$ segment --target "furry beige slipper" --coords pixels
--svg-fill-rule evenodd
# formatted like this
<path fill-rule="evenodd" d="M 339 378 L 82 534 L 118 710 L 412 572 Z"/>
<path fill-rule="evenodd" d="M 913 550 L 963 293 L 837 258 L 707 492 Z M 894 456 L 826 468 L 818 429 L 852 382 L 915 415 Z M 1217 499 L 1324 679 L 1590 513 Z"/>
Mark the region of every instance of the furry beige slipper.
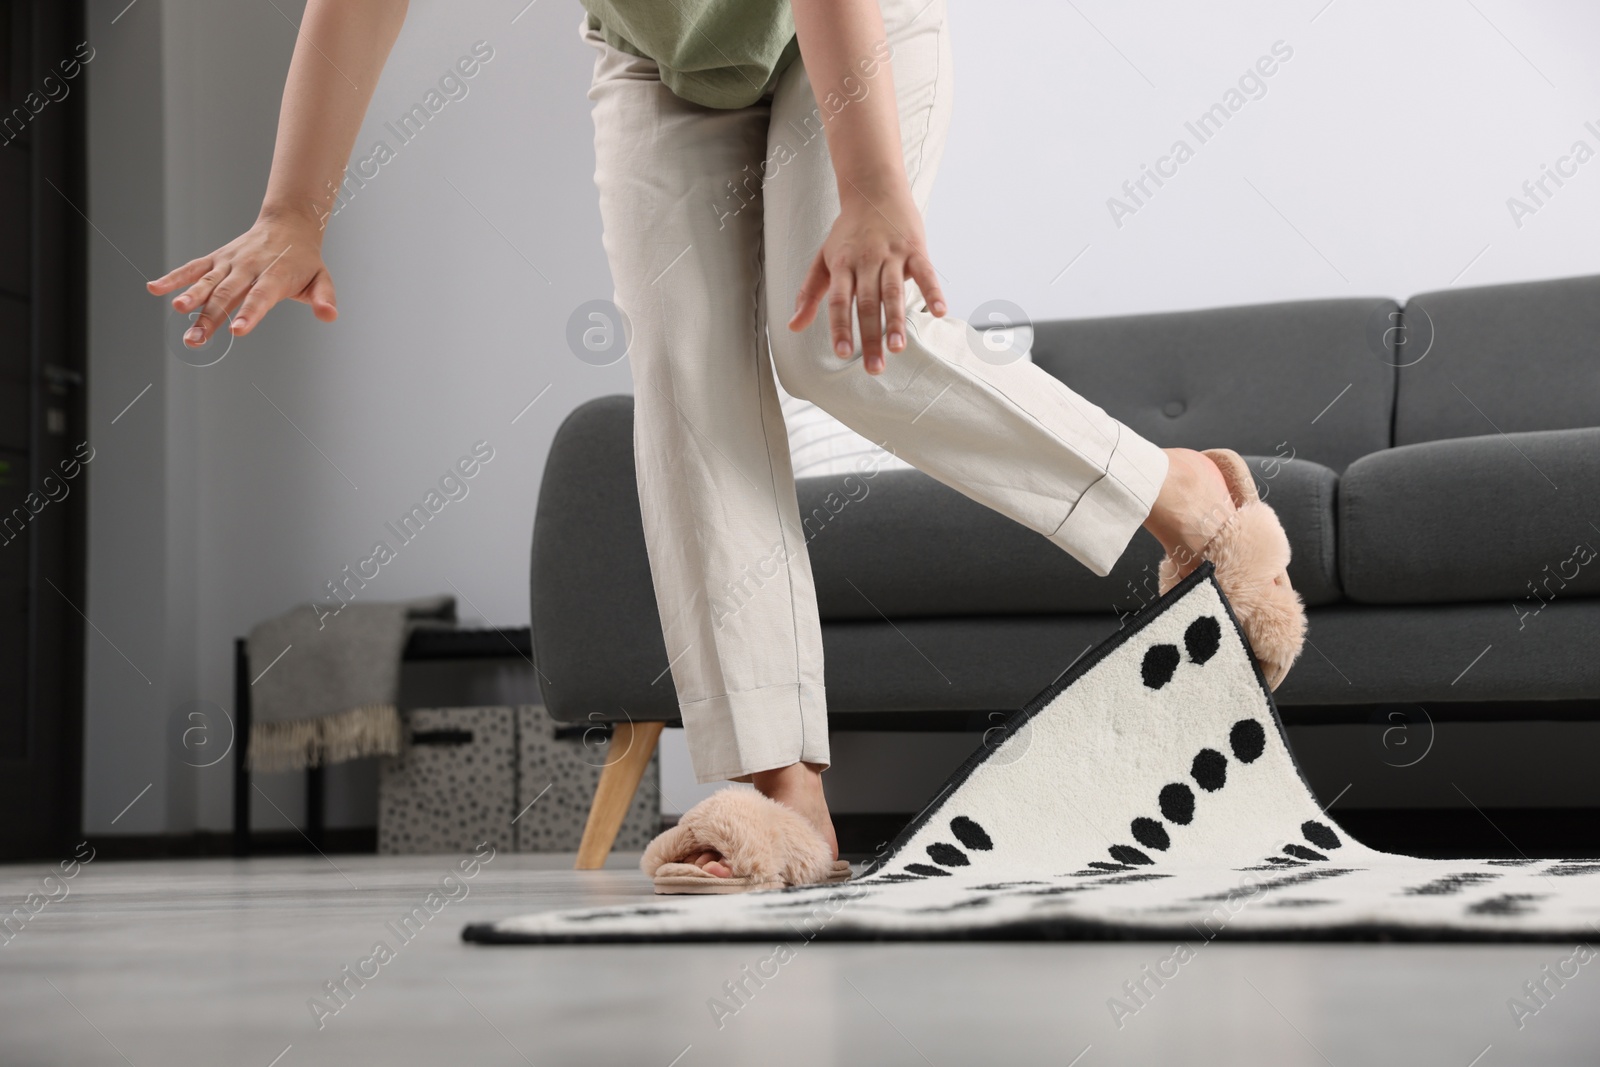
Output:
<path fill-rule="evenodd" d="M 752 790 L 729 788 L 720 790 L 685 813 L 676 825 L 656 837 L 647 847 L 641 860 L 641 870 L 653 879 L 657 894 L 721 894 L 848 881 L 852 873 L 847 862 L 834 859 L 824 838 L 794 810 Z M 734 874 L 722 879 L 687 861 L 704 851 L 716 851 Z"/>
<path fill-rule="evenodd" d="M 1237 452 L 1221 448 L 1202 451 L 1220 468 L 1237 509 L 1199 552 L 1201 559 L 1213 561 L 1217 581 L 1244 630 L 1270 690 L 1278 687 L 1302 649 L 1306 630 L 1306 618 L 1302 600 L 1291 584 L 1286 570 L 1292 550 L 1275 511 L 1260 499 L 1249 466 Z M 1164 559 L 1159 572 L 1159 590 L 1164 594 L 1194 567 L 1181 571 L 1170 555 Z"/>

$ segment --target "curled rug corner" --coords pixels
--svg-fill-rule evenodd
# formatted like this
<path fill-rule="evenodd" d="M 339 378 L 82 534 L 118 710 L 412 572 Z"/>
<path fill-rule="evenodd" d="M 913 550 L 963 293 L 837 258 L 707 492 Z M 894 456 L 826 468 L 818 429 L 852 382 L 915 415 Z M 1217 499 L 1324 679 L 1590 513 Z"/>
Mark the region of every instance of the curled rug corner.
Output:
<path fill-rule="evenodd" d="M 861 876 L 847 884 L 536 913 L 466 927 L 463 939 L 488 945 L 698 941 L 1023 940 L 1136 938 L 1186 941 L 1334 939 L 1571 941 L 1600 931 L 1600 860 L 1428 860 L 1380 852 L 1356 842 L 1319 806 L 1291 756 L 1273 698 L 1207 562 L 1062 675 L 986 740 Z"/>

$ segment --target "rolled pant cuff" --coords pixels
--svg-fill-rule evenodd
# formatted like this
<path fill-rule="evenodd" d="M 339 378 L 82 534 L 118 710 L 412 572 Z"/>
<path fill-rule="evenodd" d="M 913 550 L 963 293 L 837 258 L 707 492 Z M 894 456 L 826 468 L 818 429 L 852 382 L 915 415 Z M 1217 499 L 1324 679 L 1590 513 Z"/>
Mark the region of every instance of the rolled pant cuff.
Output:
<path fill-rule="evenodd" d="M 1168 472 L 1169 459 L 1161 448 L 1119 423 L 1118 439 L 1106 463 L 1106 473 L 1085 491 L 1049 539 L 1070 553 L 1098 576 L 1107 576 L 1150 513 Z"/>
<path fill-rule="evenodd" d="M 757 772 L 804 762 L 827 766 L 830 762 L 825 689 L 821 684 L 798 683 L 765 687 L 701 700 L 680 706 L 692 762 L 698 783 L 704 784 L 744 777 Z"/>

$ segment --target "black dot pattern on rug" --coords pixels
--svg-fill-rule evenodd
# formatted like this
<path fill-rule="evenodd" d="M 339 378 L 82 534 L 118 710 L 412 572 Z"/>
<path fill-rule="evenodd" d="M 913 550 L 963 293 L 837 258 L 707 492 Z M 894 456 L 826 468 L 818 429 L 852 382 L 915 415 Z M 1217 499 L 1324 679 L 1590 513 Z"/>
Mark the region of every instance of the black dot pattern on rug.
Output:
<path fill-rule="evenodd" d="M 1157 644 L 1148 649 L 1142 662 L 1142 675 L 1145 686 L 1158 690 L 1170 681 L 1181 659 L 1177 646 L 1170 644 Z"/>
<path fill-rule="evenodd" d="M 983 827 L 967 816 L 958 816 L 951 821 L 950 830 L 960 843 L 970 849 L 981 851 L 993 849 L 993 843 Z"/>
<path fill-rule="evenodd" d="M 1507 893 L 1471 904 L 1467 909 L 1468 914 L 1487 915 L 1502 917 L 1511 917 L 1529 914 L 1537 910 L 1531 903 L 1543 898 L 1541 895 L 1524 893 Z"/>
<path fill-rule="evenodd" d="M 1327 857 L 1315 851 L 1296 844 L 1284 845 L 1283 852 L 1298 859 L 1308 860 L 1325 861 Z"/>
<path fill-rule="evenodd" d="M 1205 664 L 1220 648 L 1221 628 L 1217 619 L 1212 616 L 1203 616 L 1194 620 L 1186 629 L 1184 637 L 1185 647 L 1192 662 L 1196 664 Z"/>
<path fill-rule="evenodd" d="M 937 842 L 926 847 L 930 857 L 937 863 L 945 867 L 970 865 L 970 861 L 966 854 L 954 846 L 943 842 Z"/>
<path fill-rule="evenodd" d="M 905 870 L 906 872 L 923 876 L 948 876 L 949 872 L 937 867 L 926 864 L 918 863 L 908 864 Z"/>
<path fill-rule="evenodd" d="M 1164 851 L 1170 847 L 1170 838 L 1162 824 L 1154 820 L 1144 817 L 1134 818 L 1131 824 L 1131 832 L 1138 842 L 1150 848 Z"/>
<path fill-rule="evenodd" d="M 1245 719 L 1235 723 L 1230 732 L 1230 744 L 1235 757 L 1244 763 L 1251 763 L 1263 753 L 1265 748 L 1265 731 L 1256 719 Z"/>
<path fill-rule="evenodd" d="M 1195 797 L 1193 792 L 1188 786 L 1181 783 L 1171 783 L 1161 789 L 1158 799 L 1163 816 L 1169 821 L 1179 825 L 1187 825 L 1192 821 L 1195 805 Z"/>
<path fill-rule="evenodd" d="M 1148 865 L 1154 862 L 1148 855 L 1133 847 L 1124 845 L 1114 845 L 1108 850 L 1113 859 L 1122 864 L 1139 865 Z"/>
<path fill-rule="evenodd" d="M 1342 842 L 1335 832 L 1328 826 L 1315 820 L 1309 820 L 1302 824 L 1302 835 L 1312 844 L 1325 849 L 1336 849 L 1341 847 Z"/>
<path fill-rule="evenodd" d="M 1191 769 L 1192 776 L 1200 787 L 1208 792 L 1214 792 L 1222 788 L 1226 782 L 1227 758 L 1213 749 L 1206 748 L 1201 750 L 1195 757 Z"/>

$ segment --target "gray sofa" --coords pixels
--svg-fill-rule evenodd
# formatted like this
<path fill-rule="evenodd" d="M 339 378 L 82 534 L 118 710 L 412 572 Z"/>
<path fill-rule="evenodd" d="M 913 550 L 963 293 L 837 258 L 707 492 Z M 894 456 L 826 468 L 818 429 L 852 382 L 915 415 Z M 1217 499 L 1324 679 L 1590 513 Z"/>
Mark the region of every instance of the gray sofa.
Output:
<path fill-rule="evenodd" d="M 1422 704 L 1433 718 L 1600 718 L 1600 363 L 1600 277 L 1426 293 L 1409 301 L 1346 299 L 1035 324 L 1035 363 L 1161 446 L 1232 447 L 1246 456 L 1293 542 L 1292 579 L 1309 608 L 1309 642 L 1277 695 L 1288 722 L 1371 721 L 1385 706 Z M 856 499 L 833 515 L 822 504 L 846 476 L 803 479 L 798 486 L 824 623 L 830 710 L 836 728 L 980 728 L 1023 703 L 1154 595 L 1159 545 L 1142 530 L 1110 576 L 1099 579 L 1043 538 L 915 471 L 883 471 L 852 489 Z M 672 721 L 678 717 L 648 572 L 634 482 L 630 397 L 614 395 L 578 407 L 556 434 L 543 480 L 532 546 L 532 638 L 545 701 L 563 721 Z"/>

